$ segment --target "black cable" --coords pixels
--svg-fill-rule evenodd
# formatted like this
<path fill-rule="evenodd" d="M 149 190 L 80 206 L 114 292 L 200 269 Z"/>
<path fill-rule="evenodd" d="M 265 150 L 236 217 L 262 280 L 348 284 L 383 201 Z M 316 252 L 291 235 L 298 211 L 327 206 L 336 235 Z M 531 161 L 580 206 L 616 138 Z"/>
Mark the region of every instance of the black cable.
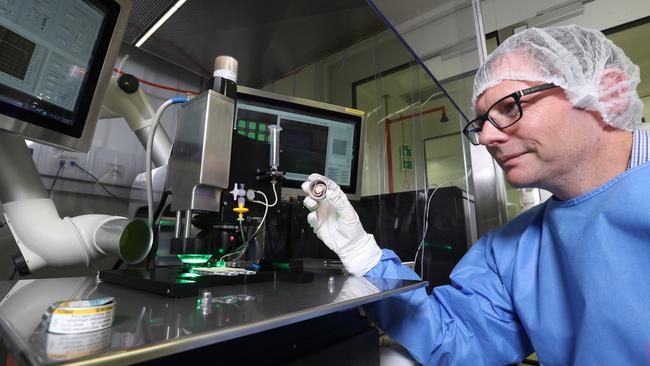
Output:
<path fill-rule="evenodd" d="M 97 184 L 99 184 L 102 189 L 107 193 L 121 202 L 127 205 L 130 203 L 126 201 L 116 195 L 107 189 L 103 183 L 96 177 L 94 175 L 83 168 L 77 163 L 71 160 L 70 165 L 79 169 L 84 173 L 93 179 L 94 179 Z"/>
<path fill-rule="evenodd" d="M 17 273 L 17 270 L 15 266 L 14 267 L 13 272 L 11 276 L 10 275 L 9 280 L 13 280 L 13 279 Z"/>
<path fill-rule="evenodd" d="M 123 261 L 120 257 L 120 260 L 119 258 L 113 266 L 112 269 L 114 270 L 119 269 L 119 268 L 123 262 Z"/>
<path fill-rule="evenodd" d="M 164 213 L 167 206 L 167 199 L 171 193 L 171 191 L 167 190 L 162 193 L 158 206 L 155 211 L 153 217 L 153 229 L 152 227 L 153 242 L 152 247 L 145 260 L 147 268 L 155 268 L 155 262 L 158 250 L 159 239 L 160 225 L 160 221 Z M 190 222 L 188 225 L 191 224 L 191 217 Z"/>
<path fill-rule="evenodd" d="M 59 163 L 59 167 L 53 179 L 53 181 L 48 191 L 48 196 L 51 196 L 51 194 L 59 176 L 63 169 L 65 165 L 65 161 L 64 160 L 60 160 Z"/>

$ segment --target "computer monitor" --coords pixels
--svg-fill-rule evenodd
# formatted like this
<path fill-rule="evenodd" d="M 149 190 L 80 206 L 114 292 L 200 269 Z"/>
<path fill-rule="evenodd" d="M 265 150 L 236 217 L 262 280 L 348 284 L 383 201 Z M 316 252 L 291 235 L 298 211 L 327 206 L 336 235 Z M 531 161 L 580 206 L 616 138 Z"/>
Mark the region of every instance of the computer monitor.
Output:
<path fill-rule="evenodd" d="M 113 64 L 118 54 L 131 6 L 129 0 L 65 0 L 57 1 L 24 0 L 18 1 L 0 2 L 0 129 L 20 134 L 28 139 L 76 151 L 87 151 L 92 140 L 106 85 L 110 79 Z"/>
<path fill-rule="evenodd" d="M 285 173 L 281 191 L 286 195 L 305 195 L 300 186 L 311 173 L 318 173 L 333 179 L 351 199 L 360 199 L 363 161 L 364 130 L 362 126 L 364 118 L 364 112 L 354 109 L 269 92 L 240 86 L 237 91 L 237 102 L 235 122 L 235 128 L 238 133 L 261 142 L 269 142 L 268 125 L 278 125 L 283 129 L 280 133 L 280 164 L 278 169 Z"/>

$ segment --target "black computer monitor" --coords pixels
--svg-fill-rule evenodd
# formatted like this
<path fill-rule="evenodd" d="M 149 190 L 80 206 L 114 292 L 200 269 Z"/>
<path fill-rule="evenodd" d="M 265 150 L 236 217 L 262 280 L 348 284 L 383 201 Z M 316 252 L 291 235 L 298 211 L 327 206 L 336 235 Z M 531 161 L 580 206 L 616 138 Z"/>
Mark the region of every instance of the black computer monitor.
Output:
<path fill-rule="evenodd" d="M 131 5 L 128 0 L 69 0 L 51 1 L 23 0 L 19 1 L 0 2 L 0 129 L 20 134 L 28 139 L 77 151 L 87 151 L 90 145 L 101 106 L 106 84 L 110 79 L 113 63 L 119 50 Z"/>
<path fill-rule="evenodd" d="M 364 112 L 353 109 L 300 98 L 292 97 L 245 87 L 238 87 L 235 123 L 236 133 L 261 142 L 268 142 L 269 134 L 267 125 L 278 125 L 283 129 L 280 133 L 280 162 L 279 169 L 285 173 L 283 183 L 283 193 L 291 195 L 305 195 L 300 186 L 311 173 L 318 173 L 335 180 L 350 199 L 360 198 L 363 160 L 364 131 L 362 127 Z"/>

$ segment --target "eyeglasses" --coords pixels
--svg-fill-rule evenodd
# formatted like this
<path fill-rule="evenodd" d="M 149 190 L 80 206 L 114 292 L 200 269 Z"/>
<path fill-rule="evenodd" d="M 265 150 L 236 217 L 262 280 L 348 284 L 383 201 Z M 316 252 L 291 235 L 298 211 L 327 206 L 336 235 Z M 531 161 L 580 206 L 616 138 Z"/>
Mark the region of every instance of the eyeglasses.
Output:
<path fill-rule="evenodd" d="M 514 92 L 502 98 L 496 102 L 483 114 L 468 123 L 463 129 L 463 133 L 473 145 L 479 145 L 480 134 L 486 121 L 488 121 L 497 129 L 502 130 L 513 125 L 522 118 L 523 114 L 520 100 L 523 96 L 558 87 L 557 85 L 550 83 L 535 86 Z"/>

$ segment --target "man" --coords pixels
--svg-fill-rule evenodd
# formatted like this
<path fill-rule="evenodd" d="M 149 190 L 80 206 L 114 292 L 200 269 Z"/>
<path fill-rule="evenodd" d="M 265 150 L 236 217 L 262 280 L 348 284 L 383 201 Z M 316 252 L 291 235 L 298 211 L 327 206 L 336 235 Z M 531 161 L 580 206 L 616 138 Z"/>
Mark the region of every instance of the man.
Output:
<path fill-rule="evenodd" d="M 513 186 L 542 188 L 553 192 L 553 198 L 525 212 L 498 230 L 488 233 L 475 243 L 450 275 L 452 285 L 435 288 L 430 297 L 421 289 L 370 305 L 366 310 L 386 333 L 404 345 L 418 361 L 425 364 L 492 365 L 515 363 L 535 350 L 543 365 L 631 365 L 650 364 L 650 200 L 645 192 L 650 182 L 650 164 L 645 164 L 648 159 L 648 135 L 634 128 L 641 120 L 642 105 L 635 89 L 639 81 L 639 69 L 614 45 L 599 32 L 571 26 L 528 30 L 507 39 L 476 72 L 473 101 L 478 117 L 462 130 L 472 143 L 485 145 Z M 349 273 L 374 277 L 414 279 L 418 276 L 403 266 L 391 250 L 380 250 L 373 237 L 365 232 L 345 196 L 333 181 L 314 175 L 308 179 L 325 179 L 328 185 L 327 197 L 319 202 L 306 197 L 304 204 L 312 211 L 307 218 L 317 235 L 340 256 Z"/>

